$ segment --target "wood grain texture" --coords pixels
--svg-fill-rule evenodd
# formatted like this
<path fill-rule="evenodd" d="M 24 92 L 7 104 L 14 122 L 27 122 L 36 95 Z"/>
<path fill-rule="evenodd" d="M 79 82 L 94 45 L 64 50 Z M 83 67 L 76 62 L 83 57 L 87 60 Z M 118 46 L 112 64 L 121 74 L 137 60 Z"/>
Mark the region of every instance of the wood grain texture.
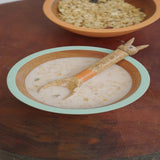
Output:
<path fill-rule="evenodd" d="M 141 30 L 128 35 L 112 38 L 90 38 L 74 34 L 59 27 L 48 20 L 44 15 L 42 11 L 43 0 L 26 0 L 10 4 L 0 5 L 0 93 L 0 149 L 13 153 L 25 156 L 44 159 L 65 160 L 100 160 L 120 159 L 122 157 L 131 157 L 139 155 L 148 155 L 153 153 L 160 152 L 160 76 L 159 72 L 160 64 L 159 52 L 160 50 L 160 21 L 157 22 Z M 63 115 L 50 113 L 31 108 L 17 100 L 9 91 L 7 87 L 6 80 L 8 72 L 15 63 L 26 56 L 38 51 L 55 47 L 77 45 L 94 46 L 114 49 L 123 42 L 128 40 L 133 37 L 136 37 L 135 45 L 146 44 L 150 44 L 149 48 L 134 56 L 139 61 L 146 67 L 150 74 L 151 78 L 151 84 L 149 89 L 142 98 L 124 108 L 104 113 L 92 115 L 79 116 Z"/>
<path fill-rule="evenodd" d="M 32 157 L 24 156 L 19 155 L 5 151 L 0 150 L 0 160 L 44 160 L 44 159 L 40 158 L 36 158 Z M 126 157 L 113 159 L 108 159 L 111 160 L 159 160 L 160 158 L 160 153 L 154 153 L 152 154 L 140 156 L 136 156 L 127 158 Z M 51 158 L 47 158 L 47 159 L 45 158 L 45 160 L 54 160 Z"/>

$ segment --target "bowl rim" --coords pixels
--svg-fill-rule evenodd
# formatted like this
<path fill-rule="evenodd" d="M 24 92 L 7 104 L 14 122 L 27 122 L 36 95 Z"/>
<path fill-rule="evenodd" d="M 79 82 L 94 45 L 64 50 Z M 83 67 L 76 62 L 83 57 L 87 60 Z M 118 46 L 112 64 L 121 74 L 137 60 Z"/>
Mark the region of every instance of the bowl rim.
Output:
<path fill-rule="evenodd" d="M 43 11 L 46 16 L 47 17 L 52 21 L 58 25 L 60 25 L 62 27 L 77 31 L 92 33 L 110 33 L 123 32 L 133 30 L 137 30 L 144 27 L 149 25 L 151 24 L 160 18 L 160 1 L 158 0 L 153 0 L 154 4 L 155 2 L 156 9 L 153 15 L 149 18 L 142 22 L 141 23 L 126 27 L 113 29 L 97 29 L 81 27 L 76 26 L 65 22 L 61 20 L 54 15 L 52 11 L 52 3 L 56 0 L 45 0 L 44 4 L 43 5 Z"/>
<path fill-rule="evenodd" d="M 132 103 L 141 97 L 147 90 L 150 84 L 150 77 L 148 72 L 144 66 L 139 62 L 133 58 L 129 56 L 124 59 L 129 62 L 137 68 L 141 76 L 141 82 L 139 87 L 132 95 L 125 99 L 116 103 L 102 107 L 86 109 L 69 109 L 59 108 L 43 104 L 35 101 L 31 99 L 24 95 L 23 94 L 18 88 L 16 84 L 16 76 L 20 68 L 28 62 L 32 60 L 37 57 L 44 55 L 48 53 L 53 53 L 58 51 L 77 50 L 86 50 L 97 51 L 105 53 L 111 53 L 113 50 L 98 47 L 84 46 L 67 46 L 63 47 L 58 47 L 40 51 L 32 54 L 22 59 L 13 66 L 9 72 L 7 76 L 7 84 L 8 88 L 13 95 L 22 102 L 34 108 L 50 112 L 62 114 L 81 115 L 92 114 L 101 113 L 121 108 L 126 106 Z"/>

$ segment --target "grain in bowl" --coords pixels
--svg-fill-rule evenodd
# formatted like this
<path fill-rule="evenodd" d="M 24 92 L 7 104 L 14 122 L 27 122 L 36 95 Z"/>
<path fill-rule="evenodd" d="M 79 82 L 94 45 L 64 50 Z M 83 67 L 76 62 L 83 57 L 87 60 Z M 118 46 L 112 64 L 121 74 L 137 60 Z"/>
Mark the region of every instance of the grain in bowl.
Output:
<path fill-rule="evenodd" d="M 140 8 L 136 8 L 136 7 L 128 3 L 123 0 L 100 0 L 96 3 L 94 3 L 89 0 L 60 0 L 59 3 L 58 7 L 59 15 L 61 20 L 74 25 L 76 26 L 88 28 L 102 29 L 109 28 L 121 28 L 137 24 L 145 20 L 146 16 L 146 15 Z"/>

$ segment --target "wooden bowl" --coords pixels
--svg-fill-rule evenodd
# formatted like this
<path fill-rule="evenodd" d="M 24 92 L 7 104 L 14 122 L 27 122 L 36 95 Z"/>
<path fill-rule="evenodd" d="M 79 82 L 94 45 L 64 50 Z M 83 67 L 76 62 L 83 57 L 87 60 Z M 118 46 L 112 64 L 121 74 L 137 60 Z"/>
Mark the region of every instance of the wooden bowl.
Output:
<path fill-rule="evenodd" d="M 125 1 L 137 7 L 142 9 L 146 14 L 147 15 L 146 20 L 138 24 L 127 27 L 116 29 L 94 29 L 79 27 L 73 25 L 60 20 L 57 7 L 60 0 L 45 0 L 43 7 L 43 10 L 45 14 L 51 21 L 64 28 L 65 29 L 78 34 L 93 37 L 111 37 L 123 35 L 130 33 L 143 28 L 151 24 L 160 18 L 160 1 L 158 0 L 127 0 Z"/>
<path fill-rule="evenodd" d="M 130 90 L 127 95 L 118 101 L 112 104 L 107 106 L 94 108 L 90 109 L 66 109 L 58 108 L 55 106 L 49 106 L 45 104 L 43 104 L 31 96 L 28 92 L 25 85 L 25 81 L 26 77 L 29 73 L 32 70 L 39 65 L 48 61 L 55 59 L 71 57 L 91 57 L 100 58 L 104 57 L 108 53 L 113 52 L 110 50 L 101 48 L 93 47 L 87 47 L 83 46 L 79 47 L 74 46 L 70 47 L 61 47 L 44 51 L 38 52 L 23 59 L 16 64 L 10 71 L 8 75 L 7 80 L 8 86 L 13 95 L 25 103 L 33 107 L 47 111 L 59 113 L 72 114 L 87 114 L 104 112 L 123 107 L 131 103 L 143 95 L 143 94 L 147 89 L 149 85 L 149 77 L 148 73 L 144 67 L 138 62 L 134 59 L 130 57 L 128 57 L 125 59 L 119 62 L 118 65 L 119 65 L 125 69 L 131 75 L 132 81 L 132 86 Z"/>

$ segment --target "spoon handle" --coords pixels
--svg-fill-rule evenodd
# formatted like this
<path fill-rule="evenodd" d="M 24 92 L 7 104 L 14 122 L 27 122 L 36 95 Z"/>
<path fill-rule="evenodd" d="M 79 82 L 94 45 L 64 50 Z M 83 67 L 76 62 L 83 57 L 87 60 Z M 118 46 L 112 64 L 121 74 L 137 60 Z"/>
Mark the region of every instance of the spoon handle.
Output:
<path fill-rule="evenodd" d="M 129 55 L 127 53 L 122 51 L 118 49 L 116 50 L 110 54 L 109 54 L 103 58 L 92 65 L 88 68 L 84 70 L 76 75 L 75 76 L 75 77 L 84 82 L 88 80 L 104 70 L 108 68 L 114 64 L 118 62 L 127 56 Z"/>
<path fill-rule="evenodd" d="M 116 50 L 106 56 L 95 63 L 88 68 L 88 70 L 91 70 L 93 72 L 97 73 L 97 74 L 108 68 L 114 64 L 115 64 L 123 59 L 130 54 L 127 54 L 129 53 L 123 51 L 119 49 L 116 49 Z"/>
<path fill-rule="evenodd" d="M 126 57 L 130 55 L 134 55 L 135 54 L 140 50 L 144 49 L 145 48 L 149 46 L 147 45 L 143 45 L 136 47 L 132 45 L 134 38 L 133 38 L 126 43 L 127 44 L 121 45 L 114 51 L 106 56 L 95 63 L 93 64 L 89 67 L 76 75 L 74 77 L 78 78 L 80 81 L 84 82 L 88 80 L 94 76 L 108 68 L 114 64 L 115 64 L 120 61 Z"/>

